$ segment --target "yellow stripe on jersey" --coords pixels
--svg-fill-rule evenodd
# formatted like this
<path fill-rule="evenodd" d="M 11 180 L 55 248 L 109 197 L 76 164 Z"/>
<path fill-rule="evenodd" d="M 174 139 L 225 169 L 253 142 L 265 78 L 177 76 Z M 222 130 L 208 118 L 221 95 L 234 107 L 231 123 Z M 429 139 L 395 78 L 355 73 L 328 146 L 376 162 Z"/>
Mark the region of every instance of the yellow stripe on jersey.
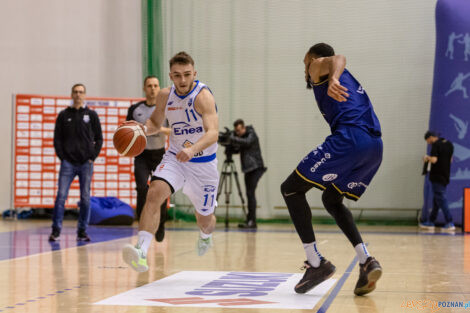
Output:
<path fill-rule="evenodd" d="M 326 80 L 317 83 L 313 83 L 314 86 L 318 86 L 328 82 L 328 79 L 324 79 Z"/>
<path fill-rule="evenodd" d="M 305 177 L 296 169 L 297 170 L 295 170 L 298 175 L 303 179 L 308 182 L 313 184 L 323 190 L 327 189 L 326 188 L 326 187 L 316 182 L 310 180 Z"/>
<path fill-rule="evenodd" d="M 345 194 L 355 199 L 359 199 L 359 197 L 358 196 L 348 192 L 344 192 L 339 189 L 333 182 L 332 184 L 337 191 L 342 195 Z"/>

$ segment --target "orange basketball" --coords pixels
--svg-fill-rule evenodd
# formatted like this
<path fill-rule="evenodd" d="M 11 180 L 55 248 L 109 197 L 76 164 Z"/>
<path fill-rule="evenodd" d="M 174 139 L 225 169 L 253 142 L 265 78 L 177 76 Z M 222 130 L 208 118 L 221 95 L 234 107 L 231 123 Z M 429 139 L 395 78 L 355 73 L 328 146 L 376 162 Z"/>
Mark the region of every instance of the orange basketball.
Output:
<path fill-rule="evenodd" d="M 135 122 L 131 123 L 127 123 L 122 125 L 117 128 L 113 136 L 113 143 L 115 148 L 121 156 L 133 157 L 139 155 L 145 149 L 147 142 L 146 136 L 144 132 L 140 126 Z"/>

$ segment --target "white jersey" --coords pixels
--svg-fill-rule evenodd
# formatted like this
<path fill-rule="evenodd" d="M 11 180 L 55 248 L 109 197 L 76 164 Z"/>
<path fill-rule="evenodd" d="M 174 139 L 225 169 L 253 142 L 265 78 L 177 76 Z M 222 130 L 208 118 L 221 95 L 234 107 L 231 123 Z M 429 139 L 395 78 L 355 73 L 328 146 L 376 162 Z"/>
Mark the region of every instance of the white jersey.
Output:
<path fill-rule="evenodd" d="M 169 147 L 168 151 L 173 154 L 177 154 L 181 150 L 194 144 L 205 134 L 202 117 L 196 110 L 194 106 L 195 99 L 202 89 L 209 87 L 199 81 L 195 81 L 196 85 L 186 96 L 180 96 L 176 94 L 175 85 L 172 86 L 167 102 L 165 112 L 168 121 L 171 128 L 171 133 L 169 137 Z M 216 142 L 193 157 L 189 162 L 208 162 L 216 159 L 216 153 L 218 146 Z"/>

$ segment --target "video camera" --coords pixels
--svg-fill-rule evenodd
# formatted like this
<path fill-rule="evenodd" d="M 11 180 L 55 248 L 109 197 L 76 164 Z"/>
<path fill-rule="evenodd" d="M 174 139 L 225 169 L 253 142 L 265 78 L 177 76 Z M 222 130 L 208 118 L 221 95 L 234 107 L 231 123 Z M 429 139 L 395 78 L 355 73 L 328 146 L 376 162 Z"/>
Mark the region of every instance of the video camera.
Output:
<path fill-rule="evenodd" d="M 233 154 L 239 153 L 240 149 L 241 148 L 237 145 L 231 142 L 231 136 L 234 135 L 234 131 L 229 129 L 228 127 L 224 127 L 225 131 L 223 132 L 219 131 L 218 142 L 221 145 L 225 147 L 225 153 L 227 157 L 227 159 L 231 160 L 232 153 Z"/>

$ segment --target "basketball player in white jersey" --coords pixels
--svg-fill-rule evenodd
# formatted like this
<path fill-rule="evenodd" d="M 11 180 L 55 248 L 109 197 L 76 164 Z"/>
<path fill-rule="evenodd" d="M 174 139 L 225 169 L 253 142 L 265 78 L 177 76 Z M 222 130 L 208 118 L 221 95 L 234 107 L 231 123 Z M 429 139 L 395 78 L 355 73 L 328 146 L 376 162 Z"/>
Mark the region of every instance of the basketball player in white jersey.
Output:
<path fill-rule="evenodd" d="M 182 188 L 184 193 L 189 197 L 196 210 L 195 214 L 200 232 L 197 244 L 197 253 L 202 256 L 212 245 L 212 235 L 216 222 L 214 211 L 219 178 L 218 176 L 216 155 L 218 134 L 218 119 L 215 101 L 213 95 L 205 84 L 195 80 L 196 74 L 192 57 L 184 52 L 179 52 L 170 61 L 170 78 L 175 84 L 171 87 L 163 89 L 158 93 L 156 107 L 144 128 L 148 136 L 160 131 L 165 117 L 172 129 L 169 138 L 169 148 L 163 157 L 162 161 L 152 174 L 152 181 L 149 188 L 146 201 L 139 223 L 138 241 L 135 246 L 129 244 L 124 247 L 122 252 L 124 261 L 135 270 L 139 272 L 146 272 L 148 268 L 146 256 L 154 234 L 159 224 L 160 210 L 160 204 L 173 193 Z"/>

